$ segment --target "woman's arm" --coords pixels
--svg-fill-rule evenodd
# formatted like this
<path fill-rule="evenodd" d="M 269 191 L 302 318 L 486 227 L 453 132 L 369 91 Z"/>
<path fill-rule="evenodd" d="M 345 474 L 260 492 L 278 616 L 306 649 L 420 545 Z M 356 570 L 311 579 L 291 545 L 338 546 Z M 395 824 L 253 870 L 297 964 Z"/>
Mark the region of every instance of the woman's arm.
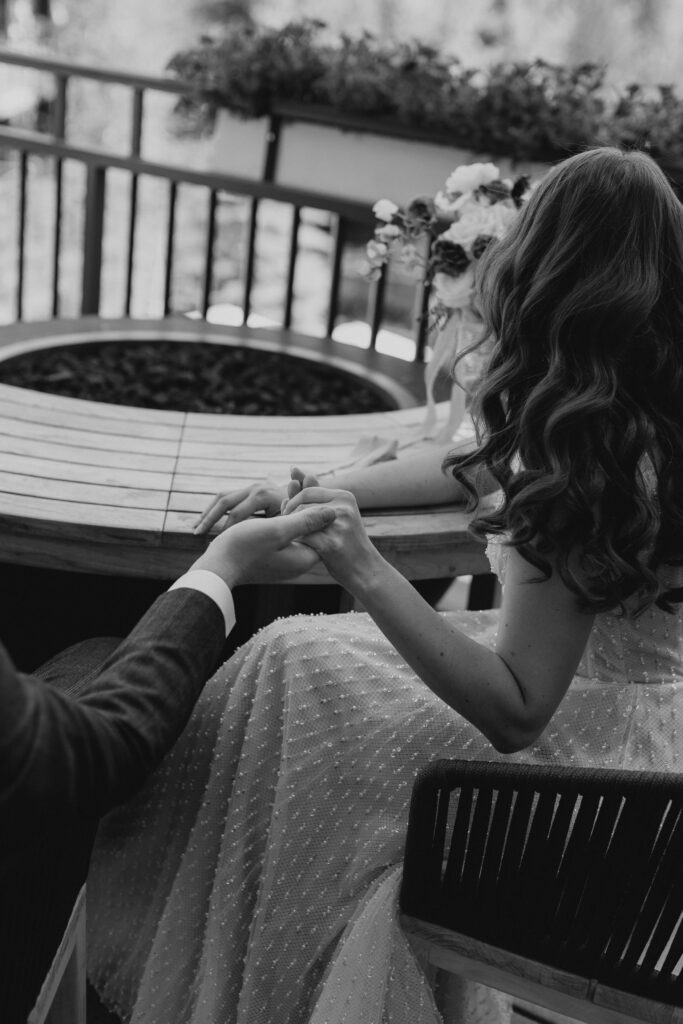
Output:
<path fill-rule="evenodd" d="M 444 459 L 455 450 L 472 450 L 472 441 L 457 447 L 451 442 L 444 444 L 432 443 L 428 449 L 402 454 L 398 458 L 363 467 L 352 467 L 348 469 L 316 474 L 321 486 L 349 491 L 353 494 L 360 508 L 374 508 L 436 505 L 466 500 L 467 494 L 449 471 L 444 473 L 441 468 Z"/>
<path fill-rule="evenodd" d="M 434 443 L 419 452 L 402 454 L 396 459 L 368 466 L 317 474 L 318 479 L 325 485 L 349 491 L 354 495 L 360 508 L 424 506 L 463 501 L 468 497 L 449 471 L 444 473 L 441 468 L 444 459 L 450 452 L 471 450 L 475 441 L 470 440 L 459 445 Z M 288 482 L 281 484 L 271 480 L 264 480 L 243 488 L 221 492 L 214 497 L 196 524 L 194 533 L 205 533 L 226 514 L 227 518 L 226 526 L 231 526 L 258 512 L 273 515 L 279 514 L 282 503 L 288 496 Z M 302 479 L 305 474 L 301 471 L 296 471 Z"/>
<path fill-rule="evenodd" d="M 351 495 L 319 488 L 307 488 L 289 502 L 287 513 L 308 502 L 332 502 L 338 515 L 331 527 L 308 538 L 334 577 L 358 599 L 396 649 L 431 690 L 478 728 L 500 752 L 510 753 L 530 745 L 545 728 L 571 682 L 590 634 L 594 617 L 579 611 L 574 597 L 554 571 L 548 582 L 532 582 L 539 573 L 514 550 L 510 551 L 495 652 L 472 640 L 426 603 L 406 580 L 381 557 L 368 539 Z"/>

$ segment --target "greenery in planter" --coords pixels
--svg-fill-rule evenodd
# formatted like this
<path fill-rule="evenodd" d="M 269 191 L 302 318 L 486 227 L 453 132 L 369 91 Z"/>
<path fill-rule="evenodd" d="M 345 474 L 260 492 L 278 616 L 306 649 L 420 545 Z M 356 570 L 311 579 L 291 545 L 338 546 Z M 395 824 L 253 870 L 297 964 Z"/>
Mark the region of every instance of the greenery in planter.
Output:
<path fill-rule="evenodd" d="M 647 148 L 655 156 L 675 161 L 683 155 L 683 100 L 667 85 L 649 91 L 635 84 L 619 91 L 606 85 L 606 68 L 590 64 L 566 67 L 541 61 L 500 63 L 484 71 L 465 67 L 459 60 L 418 42 L 398 43 L 381 40 L 369 33 L 332 38 L 321 21 L 305 20 L 277 29 L 254 25 L 239 25 L 222 41 L 203 40 L 197 47 L 175 54 L 168 69 L 195 88 L 190 107 L 210 117 L 221 106 L 249 119 L 267 114 L 280 103 L 292 103 L 332 108 L 355 117 L 440 137 L 456 146 L 523 159 L 552 160 L 592 145 L 620 145 Z"/>
<path fill-rule="evenodd" d="M 315 93 L 315 83 L 323 76 L 326 47 L 319 44 L 320 22 L 304 21 L 290 24 L 281 32 L 248 24 L 237 25 L 219 44 L 207 39 L 199 47 L 178 53 L 170 62 L 168 69 L 195 86 L 199 102 L 214 106 L 225 106 L 244 118 L 257 118 L 269 112 L 274 98 L 280 96 L 295 101 L 308 102 Z"/>

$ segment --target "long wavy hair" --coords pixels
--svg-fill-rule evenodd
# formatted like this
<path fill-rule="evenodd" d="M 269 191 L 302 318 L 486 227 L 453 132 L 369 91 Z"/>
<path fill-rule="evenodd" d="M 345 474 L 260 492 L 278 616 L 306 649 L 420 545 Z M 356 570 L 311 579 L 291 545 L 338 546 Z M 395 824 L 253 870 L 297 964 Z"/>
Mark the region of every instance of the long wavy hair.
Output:
<path fill-rule="evenodd" d="M 470 510 L 478 507 L 477 471 L 487 469 L 503 490 L 500 506 L 475 518 L 473 532 L 501 534 L 548 580 L 551 555 L 563 581 L 587 612 L 619 609 L 633 616 L 654 603 L 670 612 L 682 593 L 667 588 L 664 566 L 683 565 L 683 209 L 660 168 L 646 154 L 601 147 L 575 156 L 554 167 L 538 186 L 510 232 L 481 257 L 477 299 L 493 349 L 488 370 L 473 404 L 480 446 L 466 456 L 451 455 L 444 463 L 470 493 Z"/>

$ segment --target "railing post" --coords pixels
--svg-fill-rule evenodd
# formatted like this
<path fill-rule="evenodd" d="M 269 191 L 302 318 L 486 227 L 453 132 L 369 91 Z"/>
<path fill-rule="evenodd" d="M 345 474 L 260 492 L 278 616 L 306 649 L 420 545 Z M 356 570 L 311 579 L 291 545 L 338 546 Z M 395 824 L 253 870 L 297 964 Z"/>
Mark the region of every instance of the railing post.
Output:
<path fill-rule="evenodd" d="M 326 336 L 331 338 L 337 321 L 343 258 L 347 232 L 346 222 L 343 216 L 338 216 L 334 233 L 334 248 L 332 262 L 328 309 L 326 329 Z"/>
<path fill-rule="evenodd" d="M 106 180 L 106 171 L 104 167 L 90 164 L 87 175 L 86 207 L 83 252 L 82 298 L 81 309 L 82 315 L 98 315 L 100 302 L 101 271 L 104 215 Z"/>
<path fill-rule="evenodd" d="M 370 348 L 374 350 L 376 347 L 377 337 L 382 324 L 384 309 L 384 303 L 388 274 L 388 263 L 381 267 L 380 276 L 375 281 L 372 288 L 372 292 L 370 300 Z"/>
<path fill-rule="evenodd" d="M 25 259 L 26 231 L 27 191 L 28 167 L 28 154 L 25 150 L 20 153 L 20 184 L 19 217 L 18 262 L 16 309 L 16 319 L 20 322 L 23 318 L 23 306 Z"/>
<path fill-rule="evenodd" d="M 430 290 L 430 285 L 424 282 L 418 289 L 416 307 L 417 311 L 416 316 L 416 349 L 414 359 L 415 362 L 425 362 L 425 352 L 428 345 L 429 328 Z"/>
<path fill-rule="evenodd" d="M 276 115 L 270 114 L 269 125 L 267 136 L 267 142 L 265 158 L 262 176 L 262 181 L 271 182 L 275 181 L 279 151 L 282 119 Z"/>

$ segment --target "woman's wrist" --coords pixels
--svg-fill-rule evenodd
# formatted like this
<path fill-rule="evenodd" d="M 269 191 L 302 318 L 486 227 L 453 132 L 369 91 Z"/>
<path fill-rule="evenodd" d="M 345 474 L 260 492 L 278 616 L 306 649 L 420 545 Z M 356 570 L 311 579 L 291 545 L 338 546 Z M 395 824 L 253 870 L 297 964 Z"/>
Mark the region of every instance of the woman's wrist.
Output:
<path fill-rule="evenodd" d="M 364 557 L 355 560 L 345 568 L 344 578 L 338 580 L 353 596 L 363 603 L 375 592 L 387 585 L 392 568 L 372 544 Z"/>
<path fill-rule="evenodd" d="M 344 474 L 332 471 L 324 471 L 315 474 L 320 486 L 332 489 L 350 490 L 344 478 Z"/>

